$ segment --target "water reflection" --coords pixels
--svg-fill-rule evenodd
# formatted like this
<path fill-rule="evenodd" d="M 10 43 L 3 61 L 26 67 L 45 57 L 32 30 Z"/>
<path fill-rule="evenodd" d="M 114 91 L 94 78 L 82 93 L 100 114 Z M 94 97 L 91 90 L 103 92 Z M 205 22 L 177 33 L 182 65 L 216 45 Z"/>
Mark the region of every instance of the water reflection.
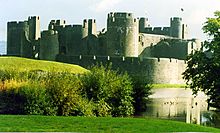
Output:
<path fill-rule="evenodd" d="M 154 89 L 154 94 L 150 96 L 152 102 L 148 105 L 148 110 L 143 114 L 147 116 L 162 118 L 167 119 L 172 119 L 189 123 L 194 123 L 198 124 L 203 123 L 204 117 L 203 119 L 201 119 L 203 112 L 207 112 L 207 103 L 206 101 L 207 97 L 202 93 L 200 92 L 195 98 L 192 94 L 192 92 L 190 89 L 178 88 L 162 88 L 160 89 Z"/>

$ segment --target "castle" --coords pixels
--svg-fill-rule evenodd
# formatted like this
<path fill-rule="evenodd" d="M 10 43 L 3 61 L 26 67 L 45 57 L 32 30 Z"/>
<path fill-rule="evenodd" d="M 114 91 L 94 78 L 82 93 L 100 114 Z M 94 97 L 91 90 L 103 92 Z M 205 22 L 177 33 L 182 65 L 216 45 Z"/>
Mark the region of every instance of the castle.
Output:
<path fill-rule="evenodd" d="M 40 32 L 40 20 L 39 16 L 29 17 L 27 21 L 17 22 L 8 22 L 7 27 L 7 55 L 19 56 L 29 58 L 36 58 L 44 60 L 59 61 L 61 62 L 77 64 L 86 67 L 90 66 L 97 63 L 107 64 L 112 63 L 112 67 L 129 73 L 135 76 L 140 76 L 149 82 L 154 83 L 179 84 L 184 83 L 182 76 L 182 72 L 186 69 L 186 64 L 184 60 L 188 54 L 201 48 L 201 42 L 196 39 L 191 39 L 187 38 L 188 32 L 188 26 L 182 22 L 182 18 L 175 17 L 170 19 L 170 27 L 151 27 L 151 26 L 147 18 L 135 18 L 132 13 L 114 12 L 108 13 L 107 24 L 107 28 L 105 28 L 101 31 L 97 31 L 96 26 L 96 19 L 84 19 L 82 25 L 67 25 L 65 20 L 53 20 L 49 23 L 48 30 Z"/>

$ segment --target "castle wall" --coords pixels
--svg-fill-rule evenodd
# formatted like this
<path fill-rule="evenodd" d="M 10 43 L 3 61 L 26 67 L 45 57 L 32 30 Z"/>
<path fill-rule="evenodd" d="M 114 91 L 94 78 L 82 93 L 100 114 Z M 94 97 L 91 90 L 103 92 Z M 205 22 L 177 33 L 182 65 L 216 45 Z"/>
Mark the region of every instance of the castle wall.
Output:
<path fill-rule="evenodd" d="M 151 48 L 162 40 L 167 39 L 165 38 L 169 38 L 171 37 L 161 35 L 157 35 L 149 34 L 140 33 L 139 36 L 138 54 L 139 56 L 144 57 L 152 57 L 151 54 Z"/>
<path fill-rule="evenodd" d="M 83 29 L 82 25 L 67 25 L 64 27 L 59 29 L 58 31 L 59 39 L 60 49 L 60 53 L 65 54 L 70 56 L 77 55 L 83 54 L 82 53 L 82 45 L 83 33 Z"/>
<path fill-rule="evenodd" d="M 153 34 L 160 35 L 170 36 L 170 27 L 147 27 L 143 29 L 142 28 L 141 33 Z"/>
<path fill-rule="evenodd" d="M 148 34 L 140 34 L 139 36 L 141 41 L 139 43 L 139 57 L 147 57 L 166 58 L 173 58 L 178 59 L 185 60 L 187 56 L 188 55 L 195 50 L 199 50 L 201 47 L 201 43 L 200 41 L 195 39 L 189 40 L 185 40 L 174 38 L 169 37 L 165 36 Z"/>
<path fill-rule="evenodd" d="M 42 33 L 42 37 L 40 41 L 40 49 L 39 58 L 43 60 L 46 60 L 55 61 L 57 53 L 58 54 L 59 54 L 59 50 L 58 33 L 56 31 L 52 30 L 47 30 L 49 31 L 43 31 Z"/>
<path fill-rule="evenodd" d="M 170 19 L 170 27 L 150 27 L 149 23 L 147 19 L 148 18 L 142 18 L 139 20 L 140 28 L 139 26 L 140 33 L 153 34 L 159 35 L 163 35 L 172 37 L 182 39 L 187 39 L 188 35 L 188 29 L 187 25 L 182 23 L 182 18 L 175 17 Z"/>
<path fill-rule="evenodd" d="M 83 55 L 77 56 L 72 56 L 58 55 L 57 57 L 57 61 L 68 63 L 78 64 L 79 65 L 87 68 L 90 66 L 102 63 L 104 65 L 112 63 L 112 68 L 116 70 L 119 68 L 119 70 L 123 71 L 127 71 L 130 75 L 141 77 L 145 79 L 145 81 L 152 83 L 171 84 L 180 84 L 184 83 L 183 78 L 182 80 L 181 75 L 186 66 L 184 61 L 180 60 L 173 59 L 157 58 L 147 58 L 127 57 L 120 57 L 100 56 L 81 56 Z"/>
<path fill-rule="evenodd" d="M 153 57 L 170 58 L 182 59 L 182 60 L 186 59 L 186 58 L 188 54 L 188 49 L 187 51 L 188 44 L 189 42 L 185 40 L 173 39 L 167 39 L 163 40 L 153 47 L 151 51 L 151 56 Z"/>
<path fill-rule="evenodd" d="M 27 22 L 25 21 L 23 22 L 8 22 L 7 27 L 7 55 L 24 56 L 26 55 L 24 54 L 31 51 L 28 49 L 27 48 L 29 44 L 27 40 L 28 40 L 29 32 L 29 26 Z"/>
<path fill-rule="evenodd" d="M 133 57 L 137 57 L 138 55 L 138 38 L 139 28 L 138 24 L 139 24 L 137 19 L 134 19 L 133 14 L 129 13 L 110 13 L 109 15 L 108 13 L 107 28 L 107 55 L 114 56 L 120 56 Z"/>

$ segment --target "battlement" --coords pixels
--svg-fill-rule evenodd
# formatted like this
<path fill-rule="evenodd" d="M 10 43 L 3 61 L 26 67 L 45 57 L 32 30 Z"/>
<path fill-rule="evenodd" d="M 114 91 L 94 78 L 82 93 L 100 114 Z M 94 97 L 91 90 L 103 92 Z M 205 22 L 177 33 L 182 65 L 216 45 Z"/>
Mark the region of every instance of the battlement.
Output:
<path fill-rule="evenodd" d="M 48 27 L 49 30 L 56 29 L 57 31 L 57 27 L 59 30 L 60 28 L 64 28 L 66 25 L 66 21 L 64 20 L 51 20 Z"/>
<path fill-rule="evenodd" d="M 64 28 L 64 29 L 75 28 L 82 28 L 82 25 L 66 25 Z"/>
<path fill-rule="evenodd" d="M 134 17 L 133 13 L 119 12 L 112 12 L 108 14 L 108 18 L 124 18 L 128 19 L 129 18 L 133 19 L 133 15 Z"/>
<path fill-rule="evenodd" d="M 165 32 L 169 32 L 170 28 L 171 27 L 148 27 L 144 29 L 146 30 L 144 31 L 151 33 L 160 33 L 163 32 L 161 33 Z"/>
<path fill-rule="evenodd" d="M 36 20 L 40 20 L 40 17 L 38 16 L 29 16 L 28 19 L 29 20 L 33 19 Z"/>
<path fill-rule="evenodd" d="M 96 23 L 96 20 L 94 19 L 85 19 L 84 18 L 83 23 L 93 22 L 91 23 Z"/>
<path fill-rule="evenodd" d="M 97 65 L 101 64 L 103 65 L 107 65 L 111 64 L 112 68 L 113 69 L 127 72 L 131 75 L 140 77 L 151 83 L 170 83 L 172 84 L 183 83 L 182 75 L 181 75 L 184 70 L 186 65 L 184 60 L 173 59 L 165 58 L 147 58 L 131 57 L 127 57 L 121 56 L 123 57 L 117 56 L 88 56 L 82 55 L 74 56 L 58 55 L 56 59 L 58 61 L 80 65 L 86 68 L 87 68 L 93 65 Z"/>
<path fill-rule="evenodd" d="M 139 32 L 151 34 L 168 35 L 167 36 L 170 34 L 170 27 L 147 27 L 143 29 Z"/>
<path fill-rule="evenodd" d="M 170 18 L 170 21 L 182 21 L 182 18 L 178 17 L 174 17 Z"/>
<path fill-rule="evenodd" d="M 181 63 L 186 64 L 186 61 L 185 60 L 181 60 L 173 58 L 161 58 L 147 57 L 143 58 L 139 57 L 133 57 L 117 56 L 98 56 L 94 55 L 92 56 L 84 55 L 80 55 L 78 56 L 70 56 L 70 58 L 75 57 L 73 58 L 78 58 L 78 60 L 82 60 L 93 61 L 107 61 L 109 62 L 118 60 L 116 61 L 119 63 L 127 62 L 132 63 L 138 63 L 138 62 L 140 63 L 150 61 L 157 63 L 163 62 L 170 63 Z"/>
<path fill-rule="evenodd" d="M 9 28 L 14 28 L 12 27 L 17 28 L 23 28 L 28 26 L 28 22 L 26 21 L 11 21 L 13 22 L 8 22 L 8 24 L 7 24 Z"/>
<path fill-rule="evenodd" d="M 66 23 L 66 21 L 64 20 L 56 20 L 55 23 L 57 25 L 65 25 Z"/>

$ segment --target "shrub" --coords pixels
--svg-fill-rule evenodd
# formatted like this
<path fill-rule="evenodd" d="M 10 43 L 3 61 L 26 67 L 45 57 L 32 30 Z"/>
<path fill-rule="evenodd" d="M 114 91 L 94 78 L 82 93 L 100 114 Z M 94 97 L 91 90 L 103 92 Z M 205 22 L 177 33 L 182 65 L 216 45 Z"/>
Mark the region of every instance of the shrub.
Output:
<path fill-rule="evenodd" d="M 63 115 L 67 116 L 71 115 L 78 116 L 102 116 L 100 117 L 109 116 L 130 116 L 134 114 L 134 108 L 136 111 L 143 111 L 146 107 L 147 99 L 150 94 L 149 88 L 144 84 L 131 79 L 126 73 L 121 73 L 111 70 L 111 67 L 97 66 L 93 66 L 90 71 L 82 75 L 75 75 L 68 72 L 47 72 L 39 70 L 34 71 L 22 72 L 8 71 L 0 70 L 0 113 L 9 114 L 20 114 L 43 115 Z"/>
<path fill-rule="evenodd" d="M 82 115 L 93 116 L 92 106 L 88 100 L 82 98 L 81 93 L 81 82 L 77 76 L 69 73 L 49 73 L 48 76 L 47 85 L 46 87 L 48 95 L 51 97 L 52 103 L 54 107 L 57 107 L 57 114 L 60 115 Z"/>
<path fill-rule="evenodd" d="M 110 114 L 113 116 L 129 116 L 133 114 L 134 113 L 134 109 L 132 104 L 133 100 L 132 95 L 133 91 L 132 84 L 131 80 L 127 74 L 119 74 L 119 72 L 118 71 L 114 71 L 110 69 L 112 67 L 106 67 L 102 66 L 98 67 L 99 66 L 93 66 L 90 71 L 90 72 L 81 77 L 83 88 L 82 92 L 89 100 L 93 100 L 94 102 L 102 105 L 102 108 L 100 108 L 96 109 L 98 115 L 106 115 Z M 108 112 L 110 111 L 111 113 Z"/>

